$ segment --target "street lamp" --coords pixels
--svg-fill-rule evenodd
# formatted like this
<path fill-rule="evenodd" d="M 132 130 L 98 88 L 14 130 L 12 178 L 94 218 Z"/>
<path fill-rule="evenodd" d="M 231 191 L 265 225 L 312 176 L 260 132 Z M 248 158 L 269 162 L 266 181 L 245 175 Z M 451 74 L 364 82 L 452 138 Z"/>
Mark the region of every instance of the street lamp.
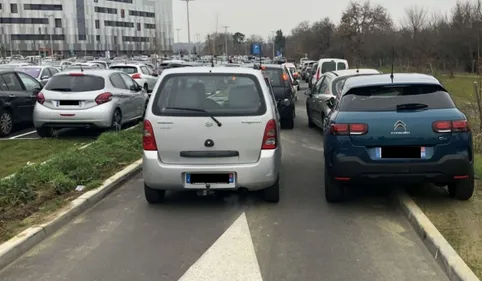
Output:
<path fill-rule="evenodd" d="M 227 59 L 228 57 L 228 36 L 227 38 L 228 34 L 227 31 L 229 27 L 230 26 L 224 25 L 226 26 L 223 26 L 225 30 L 225 55 Z"/>
<path fill-rule="evenodd" d="M 275 54 L 275 31 L 271 31 L 272 33 L 272 50 L 273 48 L 272 55 L 273 60 L 274 62 Z"/>
<path fill-rule="evenodd" d="M 51 51 L 51 56 L 53 59 L 53 50 L 54 52 L 53 46 L 53 42 L 52 35 L 53 31 L 55 28 L 55 18 L 53 14 L 44 14 L 44 16 L 50 18 L 51 16 L 54 20 L 53 22 L 54 26 L 52 28 L 52 32 L 49 32 L 50 43 Z M 50 21 L 49 22 L 50 24 Z"/>
<path fill-rule="evenodd" d="M 187 21 L 188 41 L 189 45 L 191 44 L 190 33 L 190 21 L 189 6 L 189 2 L 194 1 L 195 0 L 180 0 L 186 2 Z"/>

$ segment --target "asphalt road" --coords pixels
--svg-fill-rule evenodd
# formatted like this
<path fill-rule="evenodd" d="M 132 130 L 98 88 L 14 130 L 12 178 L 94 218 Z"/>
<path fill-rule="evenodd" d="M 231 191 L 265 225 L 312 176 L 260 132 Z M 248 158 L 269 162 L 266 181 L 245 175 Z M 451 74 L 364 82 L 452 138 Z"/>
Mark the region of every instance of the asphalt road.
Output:
<path fill-rule="evenodd" d="M 358 190 L 350 201 L 339 205 L 326 204 L 323 194 L 323 172 L 322 139 L 319 131 L 308 128 L 304 100 L 301 92 L 298 102 L 295 129 L 282 132 L 283 162 L 281 177 L 281 202 L 277 205 L 265 203 L 252 194 L 245 196 L 234 194 L 225 198 L 196 196 L 192 194 L 176 193 L 169 194 L 165 205 L 151 206 L 144 201 L 142 175 L 138 175 L 86 213 L 45 241 L 0 273 L 0 280 L 7 281 L 101 281 L 154 281 L 233 280 L 272 281 L 337 281 L 448 280 L 428 252 L 407 221 L 387 197 L 365 189 Z M 225 279 L 215 279 L 222 273 Z"/>

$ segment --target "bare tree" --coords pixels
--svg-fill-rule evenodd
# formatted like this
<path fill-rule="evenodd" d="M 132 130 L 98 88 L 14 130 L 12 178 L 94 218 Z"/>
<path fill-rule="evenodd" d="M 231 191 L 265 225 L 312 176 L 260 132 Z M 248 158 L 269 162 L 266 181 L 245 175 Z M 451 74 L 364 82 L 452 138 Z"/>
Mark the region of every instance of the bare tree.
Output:
<path fill-rule="evenodd" d="M 424 29 L 427 25 L 428 20 L 428 16 L 427 12 L 424 8 L 415 6 L 414 6 L 407 8 L 405 11 L 405 17 L 403 21 L 402 26 L 408 29 L 412 32 L 414 37 L 416 37 L 419 32 Z"/>

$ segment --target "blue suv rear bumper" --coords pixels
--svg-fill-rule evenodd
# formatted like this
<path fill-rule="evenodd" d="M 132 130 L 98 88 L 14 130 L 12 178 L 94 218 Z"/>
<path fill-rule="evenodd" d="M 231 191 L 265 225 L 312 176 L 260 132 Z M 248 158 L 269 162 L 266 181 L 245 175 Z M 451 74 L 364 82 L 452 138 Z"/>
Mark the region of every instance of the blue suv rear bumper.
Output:
<path fill-rule="evenodd" d="M 428 182 L 444 184 L 461 179 L 465 176 L 469 176 L 473 175 L 473 164 L 467 155 L 461 154 L 456 154 L 452 155 L 447 155 L 435 162 L 415 162 L 403 163 L 399 162 L 385 161 L 378 163 L 369 163 L 364 161 L 357 157 L 349 156 L 337 156 L 333 157 L 331 163 L 328 164 L 329 173 L 332 177 L 351 182 L 386 183 L 407 183 Z"/>

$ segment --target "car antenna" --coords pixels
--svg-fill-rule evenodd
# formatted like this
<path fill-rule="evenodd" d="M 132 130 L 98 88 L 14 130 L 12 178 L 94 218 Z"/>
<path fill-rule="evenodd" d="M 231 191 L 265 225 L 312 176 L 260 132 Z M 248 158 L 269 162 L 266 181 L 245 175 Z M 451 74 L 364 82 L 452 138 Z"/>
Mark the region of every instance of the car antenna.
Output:
<path fill-rule="evenodd" d="M 394 74 L 394 68 L 395 52 L 395 48 L 396 47 L 392 46 L 392 58 L 391 69 L 391 73 L 390 77 L 393 84 Z"/>
<path fill-rule="evenodd" d="M 357 59 L 356 68 L 356 72 L 358 75 L 359 71 L 359 62 Z"/>

